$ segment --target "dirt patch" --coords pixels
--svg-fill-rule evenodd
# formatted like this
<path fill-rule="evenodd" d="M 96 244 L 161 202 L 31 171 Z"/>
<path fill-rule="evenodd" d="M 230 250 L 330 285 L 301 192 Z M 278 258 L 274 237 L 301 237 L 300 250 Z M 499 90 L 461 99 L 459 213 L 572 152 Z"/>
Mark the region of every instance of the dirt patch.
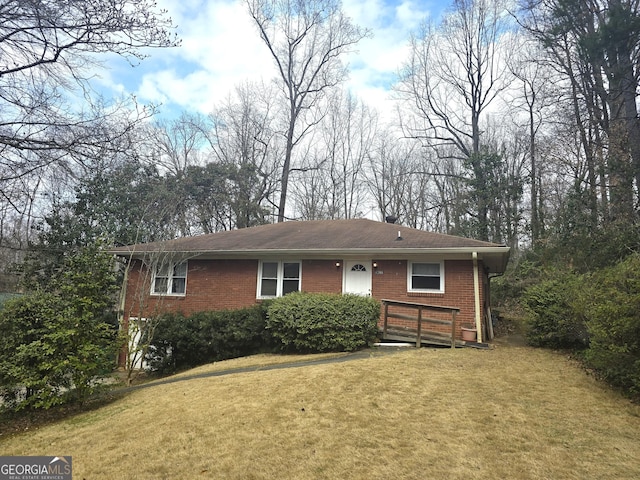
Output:
<path fill-rule="evenodd" d="M 503 345 L 524 346 L 527 344 L 523 326 L 524 321 L 521 316 L 514 315 L 509 312 L 501 312 L 495 314 L 493 327 L 495 336 L 493 343 L 497 345 Z"/>

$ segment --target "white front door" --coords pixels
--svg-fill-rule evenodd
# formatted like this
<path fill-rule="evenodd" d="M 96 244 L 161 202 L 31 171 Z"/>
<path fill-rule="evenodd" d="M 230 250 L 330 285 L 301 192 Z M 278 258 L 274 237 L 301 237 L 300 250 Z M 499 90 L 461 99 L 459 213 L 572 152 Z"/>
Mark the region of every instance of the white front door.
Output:
<path fill-rule="evenodd" d="M 372 265 L 371 261 L 351 261 L 347 260 L 345 263 L 344 276 L 343 293 L 348 293 L 366 296 L 371 296 L 372 278 Z"/>

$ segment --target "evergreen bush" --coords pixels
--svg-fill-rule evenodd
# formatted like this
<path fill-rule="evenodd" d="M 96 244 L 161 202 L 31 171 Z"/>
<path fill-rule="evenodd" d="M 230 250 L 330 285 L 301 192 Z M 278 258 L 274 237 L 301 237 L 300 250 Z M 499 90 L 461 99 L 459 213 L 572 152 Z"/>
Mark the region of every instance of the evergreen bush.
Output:
<path fill-rule="evenodd" d="M 117 334 L 113 294 L 116 288 L 111 256 L 99 251 L 96 245 L 84 249 L 64 259 L 61 270 L 48 283 L 49 292 L 38 291 L 7 301 L 0 312 L 0 393 L 3 401 L 2 408 L 16 411 L 27 408 L 47 408 L 73 400 L 83 401 L 99 384 L 96 380 L 114 369 L 117 346 Z"/>
<path fill-rule="evenodd" d="M 589 338 L 586 323 L 578 301 L 579 294 L 582 287 L 582 278 L 574 274 L 556 272 L 552 277 L 526 289 L 523 295 L 523 303 L 528 315 L 527 328 L 527 340 L 532 346 L 568 349 L 585 349 L 589 343 Z"/>
<path fill-rule="evenodd" d="M 614 267 L 601 270 L 592 276 L 588 293 L 585 297 L 587 322 L 591 345 L 584 355 L 585 363 L 611 384 L 618 387 L 635 396 L 640 396 L 640 255 L 634 254 Z"/>
<path fill-rule="evenodd" d="M 258 305 L 237 310 L 207 311 L 197 312 L 188 316 L 178 313 L 163 314 L 158 320 L 150 344 L 147 362 L 151 370 L 165 374 L 217 361 L 268 351 L 272 349 L 270 336 L 265 327 L 266 315 L 264 305 Z"/>
<path fill-rule="evenodd" d="M 353 351 L 371 345 L 377 334 L 377 326 L 380 316 L 380 303 L 373 298 L 351 295 L 295 292 L 273 300 L 267 312 L 267 327 L 276 342 L 280 342 L 282 350 L 301 352 Z"/>

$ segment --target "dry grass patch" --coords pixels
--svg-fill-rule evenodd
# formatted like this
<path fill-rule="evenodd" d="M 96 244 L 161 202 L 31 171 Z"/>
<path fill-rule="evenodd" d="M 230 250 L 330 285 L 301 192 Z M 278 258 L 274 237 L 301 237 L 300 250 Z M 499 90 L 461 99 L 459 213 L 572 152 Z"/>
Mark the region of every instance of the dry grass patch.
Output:
<path fill-rule="evenodd" d="M 0 451 L 6 455 L 73 455 L 75 478 L 161 479 L 192 478 L 241 479 L 386 479 L 390 478 L 541 479 L 640 478 L 640 408 L 604 388 L 561 355 L 524 347 L 499 347 L 489 352 L 467 349 L 421 349 L 333 364 L 311 365 L 293 369 L 258 371 L 184 381 L 138 390 L 109 406 L 27 433 L 0 441 Z"/>

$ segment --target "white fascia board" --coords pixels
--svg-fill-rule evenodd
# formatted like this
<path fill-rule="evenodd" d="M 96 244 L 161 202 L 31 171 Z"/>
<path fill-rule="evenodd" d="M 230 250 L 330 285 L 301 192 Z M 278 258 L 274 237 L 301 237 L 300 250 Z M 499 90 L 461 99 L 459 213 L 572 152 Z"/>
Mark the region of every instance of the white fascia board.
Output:
<path fill-rule="evenodd" d="M 155 252 L 135 251 L 125 254 L 117 253 L 124 256 L 143 257 L 162 253 L 193 258 L 261 258 L 265 256 L 293 256 L 299 258 L 333 258 L 337 256 L 362 256 L 367 257 L 373 255 L 383 256 L 390 259 L 404 258 L 408 255 L 413 256 L 433 255 L 446 256 L 457 255 L 466 256 L 471 255 L 475 252 L 479 254 L 509 254 L 510 247 L 459 247 L 457 248 L 394 248 L 362 249 L 355 248 L 347 249 L 267 249 L 233 250 L 187 251 L 161 251 Z"/>
<path fill-rule="evenodd" d="M 145 258 L 163 253 L 177 258 L 190 259 L 254 259 L 277 258 L 314 259 L 330 259 L 341 260 L 345 258 L 367 258 L 377 260 L 395 260 L 404 259 L 408 260 L 427 257 L 450 260 L 463 260 L 472 258 L 473 253 L 477 253 L 480 259 L 492 264 L 493 270 L 503 271 L 509 258 L 511 248 L 504 246 L 489 246 L 485 247 L 426 248 L 381 248 L 373 249 L 369 248 L 335 249 L 263 249 L 241 250 L 189 251 L 142 252 L 144 251 L 130 252 L 133 258 Z"/>
<path fill-rule="evenodd" d="M 278 256 L 312 259 L 328 259 L 348 257 L 375 257 L 381 259 L 400 259 L 427 256 L 436 256 L 449 258 L 456 257 L 462 259 L 469 258 L 475 252 L 479 255 L 509 255 L 510 247 L 479 247 L 473 248 L 465 247 L 463 248 L 404 248 L 368 249 L 268 249 L 213 251 L 199 252 L 174 252 L 187 256 L 206 259 L 219 258 L 258 258 Z"/>

